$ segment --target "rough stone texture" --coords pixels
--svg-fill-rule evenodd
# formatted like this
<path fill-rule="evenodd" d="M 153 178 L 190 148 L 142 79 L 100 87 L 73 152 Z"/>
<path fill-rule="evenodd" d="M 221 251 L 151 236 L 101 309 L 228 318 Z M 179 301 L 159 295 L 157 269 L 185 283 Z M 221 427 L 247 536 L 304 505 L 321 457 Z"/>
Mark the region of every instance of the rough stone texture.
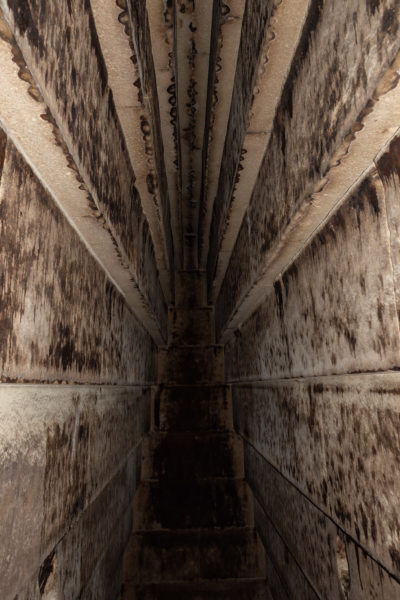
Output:
<path fill-rule="evenodd" d="M 0 322 L 1 335 L 0 354 L 2 376 L 11 379 L 50 381 L 66 379 L 85 382 L 133 383 L 154 380 L 156 376 L 155 347 L 150 337 L 126 306 L 123 299 L 56 206 L 53 200 L 9 140 L 4 147 L 4 134 L 0 133 L 4 148 L 0 186 L 0 228 L 2 240 L 0 259 L 2 263 L 0 301 L 2 308 Z"/>
<path fill-rule="evenodd" d="M 399 202 L 400 186 L 400 139 L 397 135 L 377 162 L 377 168 L 383 184 L 389 231 L 390 233 L 390 245 L 394 279 L 394 287 L 396 298 L 398 315 L 400 316 L 399 308 L 400 296 L 400 206 Z"/>
<path fill-rule="evenodd" d="M 254 282 L 266 260 L 269 252 L 277 242 L 302 202 L 325 173 L 333 155 L 371 97 L 381 77 L 395 57 L 400 45 L 398 34 L 399 18 L 397 3 L 393 0 L 361 3 L 356 0 L 327 1 L 313 0 L 311 8 L 277 113 L 271 139 L 238 237 L 217 304 L 217 313 L 221 328 L 234 310 L 236 305 Z M 215 244 L 220 244 L 217 236 Z"/>
<path fill-rule="evenodd" d="M 268 518 L 260 504 L 255 500 L 255 518 L 267 555 L 267 577 L 272 597 L 281 600 L 287 600 L 291 599 L 302 600 L 318 600 L 319 597 L 312 587 L 299 566 L 291 554 L 287 546 L 280 536 L 274 525 Z"/>
<path fill-rule="evenodd" d="M 226 367 L 231 381 L 236 381 L 233 392 L 235 426 L 247 441 L 245 457 L 247 475 L 257 496 L 256 519 L 267 547 L 271 548 L 274 569 L 272 589 L 277 597 L 332 598 L 340 598 L 336 553 L 336 530 L 347 533 L 350 568 L 349 598 L 397 597 L 400 574 L 400 550 L 397 477 L 399 458 L 399 377 L 395 371 L 369 374 L 365 371 L 385 371 L 399 367 L 398 281 L 399 266 L 398 227 L 398 143 L 396 138 L 377 164 L 378 172 L 365 179 L 319 232 L 312 239 L 275 285 L 275 290 L 241 328 L 226 348 Z M 309 583 L 302 583 L 299 568 Z M 354 548 L 358 549 L 359 567 Z"/>
<path fill-rule="evenodd" d="M 360 598 L 367 600 L 381 599 L 386 600 L 397 600 L 400 596 L 400 582 L 389 575 L 388 572 L 377 563 L 365 552 L 354 543 L 350 538 L 346 538 L 346 553 L 349 566 L 350 586 L 348 600 L 357 600 Z"/>
<path fill-rule="evenodd" d="M 233 396 L 236 428 L 269 462 L 315 504 L 364 547 L 371 555 L 379 558 L 389 571 L 400 577 L 400 564 L 398 559 L 400 550 L 400 523 L 396 504 L 400 493 L 397 477 L 400 443 L 398 435 L 400 414 L 398 398 L 400 378 L 396 372 L 391 374 L 333 377 L 305 380 L 292 380 L 234 387 Z"/>
<path fill-rule="evenodd" d="M 305 576 L 317 593 L 318 597 L 328 600 L 340 598 L 338 576 L 336 566 L 336 528 L 334 524 L 276 470 L 249 444 L 245 442 L 245 469 L 247 478 L 262 509 L 268 516 L 296 562 L 301 568 Z M 290 573 L 285 573 L 286 579 Z"/>
<path fill-rule="evenodd" d="M 138 193 L 135 187 L 135 178 L 115 109 L 112 93 L 107 84 L 107 74 L 97 35 L 89 1 L 48 3 L 44 0 L 29 0 L 22 5 L 15 0 L 2 0 L 1 5 L 12 23 L 17 42 L 28 65 L 40 87 L 44 98 L 59 127 L 84 181 L 105 217 L 122 253 L 126 256 L 138 284 L 158 318 L 162 328 L 166 330 L 166 307 L 158 279 L 153 246 L 147 221 L 143 213 Z"/>
<path fill-rule="evenodd" d="M 268 29 L 269 20 L 276 0 L 247 0 L 243 18 L 242 31 L 229 119 L 220 173 L 217 196 L 218 202 L 214 202 L 210 238 L 210 247 L 208 265 L 209 284 L 211 284 L 218 256 L 218 252 L 224 230 L 242 149 L 243 142 L 245 137 L 248 114 L 251 107 L 253 96 L 253 89 L 256 81 L 257 71 Z"/>
<path fill-rule="evenodd" d="M 161 132 L 160 113 L 157 94 L 157 86 L 152 52 L 152 48 L 147 11 L 145 3 L 129 0 L 129 13 L 132 25 L 132 36 L 137 54 L 136 59 L 139 63 L 140 81 L 141 88 L 140 93 L 145 103 L 149 118 L 149 122 L 142 121 L 142 130 L 145 138 L 151 136 L 155 171 L 158 179 L 154 181 L 154 176 L 149 175 L 148 187 L 150 192 L 154 186 L 159 193 L 162 211 L 162 216 L 171 275 L 174 270 L 174 263 L 170 208 L 167 177 L 165 169 L 163 141 Z M 173 287 L 173 276 L 170 281 Z"/>
<path fill-rule="evenodd" d="M 105 575 L 98 565 L 104 553 L 110 550 L 115 529 L 123 514 L 132 508 L 133 494 L 137 484 L 137 457 L 141 457 L 138 447 L 150 421 L 150 394 L 145 388 L 58 386 L 1 385 L 0 390 L 0 467 L 2 475 L 0 488 L 1 518 L 0 578 L 3 598 L 13 599 L 56 548 L 60 598 L 75 598 L 74 594 L 89 583 L 96 568 L 100 569 L 98 577 Z M 113 558 L 114 562 L 123 555 L 121 541 L 119 555 Z M 125 544 L 129 527 L 125 525 Z M 110 568 L 113 574 L 118 569 Z"/>
<path fill-rule="evenodd" d="M 229 344 L 226 353 L 229 379 L 261 379 L 267 377 L 285 377 L 388 369 L 400 365 L 398 317 L 393 284 L 393 269 L 385 203 L 379 177 L 366 180 L 332 218 L 275 285 L 275 290 L 245 324 L 235 341 Z M 371 240 L 373 240 L 373 255 L 371 255 Z"/>

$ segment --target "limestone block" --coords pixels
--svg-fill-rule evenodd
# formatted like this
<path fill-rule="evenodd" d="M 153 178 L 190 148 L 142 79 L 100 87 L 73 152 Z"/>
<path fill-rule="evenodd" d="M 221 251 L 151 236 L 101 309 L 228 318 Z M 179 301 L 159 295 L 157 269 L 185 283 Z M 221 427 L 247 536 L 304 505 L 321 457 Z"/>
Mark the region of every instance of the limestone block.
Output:
<path fill-rule="evenodd" d="M 376 562 L 362 549 L 349 538 L 346 538 L 346 551 L 349 568 L 350 584 L 349 594 L 348 596 L 349 600 L 357 600 L 360 598 L 367 600 L 374 600 L 378 598 L 384 600 L 397 600 L 400 596 L 400 583 L 385 570 L 380 564 Z"/>
<path fill-rule="evenodd" d="M 301 376 L 389 369 L 400 364 L 399 329 L 384 194 L 379 178 L 375 176 L 365 180 L 348 200 L 332 217 L 275 285 L 275 290 L 241 328 L 235 340 L 225 350 L 228 379 L 258 379 L 268 377 Z"/>
<path fill-rule="evenodd" d="M 96 403 L 104 407 L 106 396 L 110 405 L 129 404 L 140 407 L 131 389 L 83 387 L 77 386 L 51 386 L 13 385 L 1 384 L 0 389 L 0 470 L 2 474 L 0 489 L 0 503 L 2 507 L 0 523 L 0 579 L 2 583 L 2 593 L 7 600 L 15 595 L 39 568 L 71 526 L 80 519 L 83 511 L 89 507 L 98 493 L 114 478 L 122 457 L 116 466 L 104 458 L 108 450 L 112 455 L 119 446 L 117 441 L 111 442 L 101 451 L 97 442 L 99 417 L 95 412 Z M 109 433 L 127 439 L 134 429 L 135 415 L 127 410 L 123 430 L 118 432 L 109 427 Z M 132 463 L 121 487 L 132 492 L 135 486 L 135 471 Z M 86 522 L 87 544 L 93 532 L 88 530 L 87 517 Z M 105 510 L 103 518 L 110 514 Z M 147 421 L 140 416 L 142 424 Z M 125 498 L 120 487 L 121 498 Z M 106 429 L 102 425 L 101 434 Z"/>
<path fill-rule="evenodd" d="M 0 355 L 2 376 L 15 380 L 40 381 L 67 380 L 89 382 L 136 383 L 140 381 L 154 381 L 156 370 L 155 347 L 150 337 L 125 304 L 124 299 L 86 248 L 41 183 L 9 139 L 7 145 L 0 186 L 2 244 L 0 250 L 0 259 L 3 266 L 0 300 L 2 306 Z"/>
<path fill-rule="evenodd" d="M 365 3 L 360 7 L 358 0 L 341 0 L 312 4 L 282 97 L 269 144 L 233 254 L 221 292 L 224 313 L 220 316 L 222 325 L 233 311 L 237 303 L 247 292 L 265 263 L 270 250 L 281 236 L 300 204 L 323 176 L 334 153 L 372 95 L 380 79 L 395 57 L 400 47 L 397 34 L 399 19 L 398 7 L 395 0 L 389 0 L 376 4 Z M 217 245 L 220 238 L 217 218 L 213 230 Z M 214 257 L 218 254 L 214 248 Z"/>
<path fill-rule="evenodd" d="M 135 453 L 133 452 L 128 458 L 123 468 L 113 477 L 102 491 L 87 508 L 82 516 L 82 550 L 81 573 L 81 587 L 84 588 L 88 585 L 97 564 L 108 547 L 115 531 L 118 527 L 119 522 L 128 509 L 131 511 L 134 493 L 136 488 L 135 473 Z"/>
<path fill-rule="evenodd" d="M 318 596 L 307 580 L 297 563 L 294 559 L 278 532 L 265 513 L 259 502 L 255 501 L 255 518 L 256 526 L 259 532 L 266 551 L 267 561 L 267 576 L 268 584 L 271 590 L 272 597 L 282 600 L 288 600 L 292 599 L 301 600 L 318 600 Z"/>
<path fill-rule="evenodd" d="M 207 286 L 206 271 L 193 271 L 187 270 L 185 271 L 177 271 L 175 278 L 175 307 L 202 307 L 207 305 Z"/>
<path fill-rule="evenodd" d="M 123 554 L 128 542 L 131 531 L 132 521 L 132 513 L 130 507 L 114 524 L 114 526 L 110 533 L 109 542 L 94 571 L 91 578 L 86 587 L 81 590 L 81 597 L 87 600 L 108 600 L 118 598 L 121 590 L 122 578 L 122 570 Z"/>
<path fill-rule="evenodd" d="M 123 253 L 127 256 L 138 283 L 144 291 L 155 313 L 166 323 L 166 308 L 163 302 L 154 255 L 154 250 L 147 221 L 141 207 L 140 197 L 135 186 L 135 178 L 116 111 L 111 90 L 107 84 L 107 73 L 99 42 L 91 9 L 90 2 L 49 4 L 30 1 L 23 7 L 14 1 L 0 3 L 11 26 L 26 62 L 40 88 L 45 101 L 62 132 L 62 136 L 78 169 L 79 174 L 106 220 Z"/>
<path fill-rule="evenodd" d="M 336 566 L 336 528 L 330 519 L 313 504 L 250 445 L 245 442 L 245 468 L 246 476 L 257 500 L 284 542 L 292 556 L 319 597 L 329 600 L 336 600 L 340 597 L 338 576 Z"/>
<path fill-rule="evenodd" d="M 217 196 L 218 200 L 213 207 L 213 219 L 211 225 L 210 248 L 208 263 L 208 270 L 209 286 L 212 282 L 220 244 L 224 232 L 225 222 L 229 213 L 230 202 L 239 163 L 243 149 L 243 145 L 258 72 L 259 64 L 264 46 L 264 42 L 269 32 L 269 28 L 272 11 L 276 0 L 250 0 L 246 5 L 243 16 L 240 45 L 238 55 L 227 131 L 219 176 Z"/>
<path fill-rule="evenodd" d="M 78 598 L 81 590 L 81 564 L 83 559 L 82 554 L 82 522 L 80 521 L 70 529 L 57 546 L 56 550 L 57 564 L 57 574 L 59 585 L 57 600 L 68 600 Z"/>
<path fill-rule="evenodd" d="M 151 156 L 155 166 L 156 180 L 152 183 L 156 185 L 162 208 L 163 223 L 169 256 L 171 273 L 173 273 L 173 254 L 170 217 L 170 206 L 168 194 L 168 185 L 164 161 L 164 141 L 162 137 L 159 102 L 158 101 L 156 76 L 154 66 L 153 51 L 146 5 L 129 0 L 130 8 L 129 14 L 132 20 L 132 39 L 139 65 L 141 90 L 142 96 L 147 112 L 148 120 L 142 120 L 142 130 L 146 135 L 146 144 L 151 143 Z"/>
<path fill-rule="evenodd" d="M 103 394 L 93 396 L 93 405 L 89 406 L 90 422 L 94 424 L 89 440 L 90 481 L 87 486 L 93 495 L 102 489 L 103 483 L 108 480 L 110 474 L 115 472 L 126 463 L 126 457 L 136 450 L 140 454 L 139 446 L 143 437 L 148 431 L 150 427 L 150 389 L 138 387 L 129 389 L 117 388 L 111 396 L 107 392 L 107 388 L 103 388 Z M 134 471 L 137 467 L 132 467 Z"/>
<path fill-rule="evenodd" d="M 398 399 L 400 376 L 396 373 L 356 376 L 328 377 L 315 380 L 271 382 L 251 388 L 247 386 L 234 389 L 234 410 L 236 427 L 268 461 L 366 549 L 397 577 L 400 572 L 399 554 L 400 548 L 398 509 L 399 484 L 397 475 L 400 446 L 398 434 L 400 414 Z"/>

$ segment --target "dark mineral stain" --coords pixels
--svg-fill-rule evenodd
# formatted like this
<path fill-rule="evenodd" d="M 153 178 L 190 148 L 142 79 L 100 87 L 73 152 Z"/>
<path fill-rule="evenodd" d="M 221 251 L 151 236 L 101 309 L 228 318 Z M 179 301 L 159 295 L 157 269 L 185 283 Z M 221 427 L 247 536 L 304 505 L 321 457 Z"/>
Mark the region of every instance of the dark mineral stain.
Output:
<path fill-rule="evenodd" d="M 400 553 L 399 549 L 393 546 L 389 547 L 389 552 L 394 565 L 397 572 L 399 572 L 400 570 Z"/>
<path fill-rule="evenodd" d="M 377 10 L 379 9 L 380 1 L 381 0 L 366 0 L 367 8 L 368 11 L 370 15 L 374 15 Z"/>
<path fill-rule="evenodd" d="M 101 80 L 102 90 L 102 94 L 104 94 L 107 86 L 108 80 L 108 75 L 105 63 L 101 49 L 100 44 L 98 37 L 94 19 L 93 14 L 91 8 L 90 0 L 84 0 L 84 6 L 89 18 L 90 40 L 91 46 L 95 53 L 96 58 L 98 66 L 98 72 Z"/>
<path fill-rule="evenodd" d="M 47 582 L 50 576 L 53 571 L 53 562 L 55 555 L 55 551 L 52 551 L 47 557 L 42 564 L 39 571 L 38 580 L 40 594 L 43 595 L 44 593 Z"/>
<path fill-rule="evenodd" d="M 22 36 L 26 35 L 30 44 L 39 51 L 40 57 L 43 58 L 45 49 L 44 46 L 43 38 L 39 33 L 37 26 L 36 27 L 34 16 L 27 0 L 22 2 L 19 0 L 7 0 L 8 5 L 14 17 L 18 30 Z"/>
<path fill-rule="evenodd" d="M 1 178 L 5 159 L 6 153 L 7 140 L 7 136 L 5 132 L 4 132 L 2 128 L 0 128 L 0 180 L 1 182 Z"/>
<path fill-rule="evenodd" d="M 284 316 L 283 305 L 283 299 L 281 282 L 277 280 L 274 284 L 275 294 L 278 306 L 280 317 L 282 320 Z"/>
<path fill-rule="evenodd" d="M 381 26 L 382 32 L 391 34 L 392 35 L 396 35 L 399 27 L 398 19 L 397 19 L 395 10 L 391 8 L 387 8 L 383 16 L 382 22 Z"/>
<path fill-rule="evenodd" d="M 307 55 L 312 39 L 312 33 L 316 30 L 324 4 L 323 0 L 313 0 L 308 12 L 306 21 L 303 27 L 301 38 L 297 48 L 296 54 L 292 63 L 291 69 L 282 94 L 281 106 L 281 110 L 287 114 L 291 119 L 293 115 L 293 92 L 298 73 Z M 279 119 L 278 112 L 276 117 Z M 282 116 L 279 118 L 282 120 Z"/>
<path fill-rule="evenodd" d="M 387 152 L 380 158 L 377 165 L 379 173 L 384 182 L 388 180 L 394 172 L 395 173 L 399 174 L 400 170 L 400 138 L 396 138 L 396 139 L 392 141 Z"/>

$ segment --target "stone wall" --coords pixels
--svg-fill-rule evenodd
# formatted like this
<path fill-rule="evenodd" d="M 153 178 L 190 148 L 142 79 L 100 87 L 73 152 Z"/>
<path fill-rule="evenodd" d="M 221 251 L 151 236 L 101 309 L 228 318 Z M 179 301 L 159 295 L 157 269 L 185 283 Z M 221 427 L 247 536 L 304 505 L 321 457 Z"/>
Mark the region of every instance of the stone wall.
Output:
<path fill-rule="evenodd" d="M 245 438 L 245 472 L 256 497 L 256 520 L 268 553 L 268 575 L 273 597 L 280 600 L 327 600 L 376 598 L 394 600 L 400 596 L 400 523 L 398 515 L 399 424 L 400 362 L 399 295 L 400 252 L 399 240 L 399 137 L 394 137 L 359 181 L 311 237 L 305 240 L 301 251 L 275 281 L 273 290 L 265 293 L 258 307 L 231 336 L 225 348 L 227 378 L 233 387 L 235 429 Z M 276 118 L 269 145 L 229 265 L 216 306 L 217 328 L 220 336 L 253 285 L 305 199 L 325 173 L 338 146 L 362 126 L 362 114 L 382 76 L 398 52 L 398 11 L 390 1 L 358 3 L 313 2 Z"/>
<path fill-rule="evenodd" d="M 337 599 L 346 588 L 346 572 L 349 568 L 349 599 L 378 598 L 394 600 L 400 593 L 400 524 L 398 516 L 399 412 L 399 393 L 400 341 L 397 282 L 400 260 L 398 248 L 398 143 L 396 139 L 377 164 L 377 170 L 366 178 L 312 240 L 275 285 L 274 291 L 240 329 L 226 347 L 227 378 L 233 383 L 235 425 L 246 441 L 246 471 L 257 498 L 257 519 L 270 555 L 270 575 L 275 598 L 308 598 Z"/>
<path fill-rule="evenodd" d="M 42 117 L 54 125 L 55 142 L 62 145 L 66 153 L 66 163 L 88 194 L 88 205 L 94 215 L 105 224 L 123 262 L 127 264 L 135 282 L 149 308 L 157 317 L 161 329 L 166 333 L 166 305 L 160 285 L 149 226 L 142 209 L 141 200 L 135 184 L 135 177 L 116 110 L 89 0 L 52 3 L 42 0 L 30 0 L 22 4 L 13 0 L 1 0 L 0 5 L 13 39 L 15 59 L 21 63 L 20 76 L 35 83 L 39 100 L 45 101 L 46 109 Z"/>
<path fill-rule="evenodd" d="M 303 203 L 326 174 L 333 156 L 345 137 L 363 127 L 360 113 L 365 109 L 380 80 L 400 49 L 398 30 L 398 12 L 393 1 L 359 3 L 358 0 L 338 2 L 313 0 L 276 115 L 270 139 L 232 255 L 216 306 L 218 330 L 222 330 L 238 304 L 256 282 L 265 263 Z M 212 232 L 220 232 L 211 243 L 214 248 L 209 266 L 209 276 L 212 281 L 225 221 L 229 220 L 229 205 L 232 195 L 219 191 L 219 213 L 215 214 Z M 231 155 L 232 162 L 237 165 L 240 158 Z M 236 119 L 230 126 L 236 131 L 238 124 Z M 219 222 L 224 214 L 224 223 Z"/>
<path fill-rule="evenodd" d="M 0 522 L 0 567 L 1 597 L 5 600 L 32 600 L 46 597 L 109 599 L 118 595 L 122 554 L 131 530 L 133 496 L 140 473 L 141 439 L 150 426 L 150 386 L 157 378 L 156 346 L 100 266 L 7 134 L 0 129 L 0 150 L 1 311 L 0 455 L 0 503 L 2 507 Z"/>

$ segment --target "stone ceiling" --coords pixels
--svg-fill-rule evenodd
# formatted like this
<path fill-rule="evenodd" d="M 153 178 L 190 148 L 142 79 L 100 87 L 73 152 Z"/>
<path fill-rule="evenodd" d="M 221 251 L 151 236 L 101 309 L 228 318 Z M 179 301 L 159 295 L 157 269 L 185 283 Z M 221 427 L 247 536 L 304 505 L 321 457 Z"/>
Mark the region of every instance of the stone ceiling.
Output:
<path fill-rule="evenodd" d="M 173 272 L 180 269 L 207 269 L 211 302 L 217 302 L 229 265 L 234 263 L 234 248 L 251 204 L 256 216 L 273 199 L 266 186 L 272 175 L 283 184 L 282 198 L 296 198 L 295 209 L 288 209 L 281 200 L 277 210 L 283 218 L 273 245 L 267 249 L 267 233 L 248 228 L 249 236 L 259 235 L 262 260 L 252 273 L 250 285 L 241 290 L 220 334 L 224 342 L 249 315 L 310 238 L 368 169 L 396 132 L 400 122 L 400 92 L 398 88 L 397 17 L 389 0 L 379 3 L 346 2 L 340 11 L 336 3 L 310 0 L 86 0 L 85 9 L 91 32 L 89 57 L 79 54 L 79 28 L 83 18 L 70 1 L 48 9 L 47 24 L 46 71 L 38 59 L 42 48 L 33 49 L 34 17 L 40 18 L 47 4 L 28 1 L 33 23 L 24 23 L 15 0 L 0 0 L 0 98 L 3 124 L 78 232 L 158 344 L 166 341 L 160 317 L 161 304 L 173 302 Z M 107 109 L 123 133 L 130 164 L 112 148 L 110 127 L 99 132 L 109 140 L 94 158 L 110 175 L 96 183 L 96 175 L 85 163 L 85 149 L 74 146 L 74 125 L 88 130 L 89 143 L 97 148 L 99 135 L 94 131 Z M 79 64 L 93 90 L 87 96 L 92 120 L 75 119 L 77 101 L 68 108 L 76 125 L 61 122 L 60 98 L 64 92 L 50 81 L 54 70 L 65 68 L 67 83 L 73 90 L 75 64 Z M 103 209 L 100 191 L 111 183 L 117 171 L 122 182 L 115 193 L 139 204 L 146 218 L 129 230 L 127 220 L 114 227 L 113 216 Z M 95 79 L 90 69 L 93 58 L 104 72 L 101 94 L 105 99 L 96 104 Z M 145 239 L 141 251 L 129 252 L 129 238 L 135 238 L 135 227 Z M 71 19 L 74 39 L 64 47 L 57 39 L 66 40 L 62 27 Z M 128 171 L 133 172 L 134 192 L 127 187 Z M 158 274 L 149 275 L 152 252 Z M 161 285 L 163 300 L 149 290 Z M 237 268 L 252 270 L 251 260 Z M 79 186 L 70 177 L 75 171 Z"/>

